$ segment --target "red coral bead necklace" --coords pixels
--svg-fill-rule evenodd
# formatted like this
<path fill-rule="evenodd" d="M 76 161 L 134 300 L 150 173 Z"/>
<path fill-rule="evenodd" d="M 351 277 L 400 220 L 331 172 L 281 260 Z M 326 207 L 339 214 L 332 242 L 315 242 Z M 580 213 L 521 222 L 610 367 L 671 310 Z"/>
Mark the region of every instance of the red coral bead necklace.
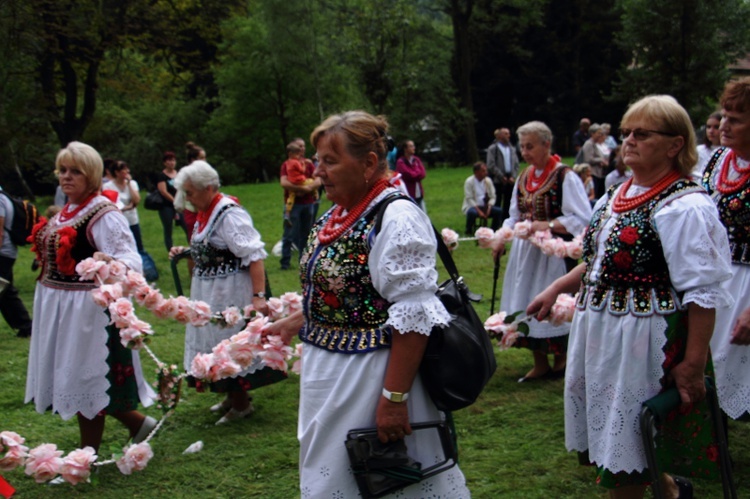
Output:
<path fill-rule="evenodd" d="M 86 198 L 74 209 L 70 210 L 70 202 L 66 203 L 59 215 L 59 221 L 64 222 L 69 220 L 75 217 L 93 198 L 97 196 L 98 192 L 94 192 Z"/>
<path fill-rule="evenodd" d="M 361 216 L 365 210 L 376 197 L 388 187 L 389 183 L 387 179 L 383 178 L 375 183 L 362 200 L 360 200 L 345 216 L 343 213 L 344 207 L 338 204 L 333 210 L 325 225 L 320 230 L 317 235 L 319 242 L 325 245 L 329 244 L 337 239 L 355 223 Z"/>
<path fill-rule="evenodd" d="M 672 171 L 657 182 L 647 191 L 639 195 L 628 197 L 626 194 L 633 182 L 632 177 L 625 181 L 615 197 L 612 204 L 612 210 L 616 213 L 620 213 L 632 210 L 644 204 L 654 198 L 675 181 L 682 177 L 681 173 L 677 171 Z"/>
<path fill-rule="evenodd" d="M 525 187 L 527 192 L 532 193 L 536 192 L 542 185 L 544 185 L 550 175 L 555 168 L 560 159 L 559 155 L 552 155 L 548 160 L 541 174 L 538 179 L 535 178 L 534 171 L 535 167 L 532 167 L 532 171 L 528 172 L 526 179 Z"/>
<path fill-rule="evenodd" d="M 745 186 L 750 178 L 750 166 L 744 168 L 739 166 L 737 162 L 737 157 L 735 151 L 731 150 L 727 155 L 725 162 L 720 171 L 716 187 L 718 191 L 724 194 L 729 194 L 737 191 L 741 188 Z M 730 180 L 728 176 L 730 168 L 741 175 L 735 180 Z"/>

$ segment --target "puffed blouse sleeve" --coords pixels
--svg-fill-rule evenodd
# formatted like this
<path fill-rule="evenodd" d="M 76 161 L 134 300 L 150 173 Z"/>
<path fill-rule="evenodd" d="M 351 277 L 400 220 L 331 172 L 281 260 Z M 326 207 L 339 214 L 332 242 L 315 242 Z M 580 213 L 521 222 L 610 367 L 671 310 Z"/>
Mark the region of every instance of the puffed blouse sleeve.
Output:
<path fill-rule="evenodd" d="M 385 299 L 392 303 L 386 323 L 402 333 L 414 332 L 429 335 L 434 325 L 446 326 L 450 321 L 450 316 L 435 294 L 437 290 L 436 251 L 437 244 L 431 223 L 427 215 L 412 202 L 405 200 L 398 200 L 389 205 L 384 212 L 381 229 L 376 236 L 369 255 L 369 266 L 374 287 Z"/>
<path fill-rule="evenodd" d="M 653 221 L 653 226 L 659 235 L 667 263 L 672 284 L 678 292 L 684 292 L 683 305 L 693 302 L 704 308 L 719 308 L 732 306 L 735 300 L 720 283 L 731 278 L 732 274 L 730 250 L 726 231 L 719 219 L 718 212 L 714 204 L 707 195 L 700 193 L 691 193 L 676 199 L 655 213 Z"/>
<path fill-rule="evenodd" d="M 126 218 L 118 211 L 109 211 L 103 215 L 90 226 L 90 233 L 97 250 L 123 263 L 130 269 L 138 272 L 142 272 L 142 260 L 137 250 L 135 241 Z"/>
<path fill-rule="evenodd" d="M 237 257 L 241 259 L 241 263 L 244 267 L 257 260 L 264 260 L 267 256 L 265 249 L 265 244 L 261 239 L 259 232 L 255 229 L 250 215 L 243 208 L 234 208 L 226 211 L 218 222 L 216 227 L 210 236 L 210 243 L 219 248 L 226 248 Z"/>
<path fill-rule="evenodd" d="M 556 219 L 560 224 L 564 226 L 568 233 L 574 236 L 582 234 L 585 229 L 589 224 L 592 214 L 591 206 L 583 183 L 576 173 L 569 169 L 564 178 L 563 183 L 562 205 L 561 207 L 562 215 Z"/>

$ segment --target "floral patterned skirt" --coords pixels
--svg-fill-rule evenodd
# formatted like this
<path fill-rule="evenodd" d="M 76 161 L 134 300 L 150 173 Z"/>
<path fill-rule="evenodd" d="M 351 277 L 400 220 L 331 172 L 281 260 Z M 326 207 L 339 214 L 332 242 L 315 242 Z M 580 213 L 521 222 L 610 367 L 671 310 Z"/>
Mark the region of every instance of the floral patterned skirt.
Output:
<path fill-rule="evenodd" d="M 133 361 L 133 351 L 121 344 L 119 330 L 113 324 L 106 327 L 108 335 L 107 345 L 108 355 L 106 360 L 109 370 L 106 377 L 110 384 L 107 394 L 110 399 L 108 406 L 104 409 L 103 414 L 136 410 L 139 400 L 138 388 Z"/>
<path fill-rule="evenodd" d="M 187 376 L 188 386 L 195 388 L 199 392 L 204 392 L 208 389 L 210 392 L 221 393 L 247 391 L 251 390 L 275 383 L 287 379 L 288 374 L 282 371 L 276 370 L 269 367 L 265 367 L 249 374 L 232 378 L 226 378 L 216 382 L 206 383 L 192 376 Z"/>
<path fill-rule="evenodd" d="M 512 347 L 517 348 L 523 348 L 535 351 L 541 351 L 547 354 L 562 355 L 567 352 L 568 341 L 569 335 L 565 335 L 546 338 L 535 338 L 522 335 L 518 337 Z"/>

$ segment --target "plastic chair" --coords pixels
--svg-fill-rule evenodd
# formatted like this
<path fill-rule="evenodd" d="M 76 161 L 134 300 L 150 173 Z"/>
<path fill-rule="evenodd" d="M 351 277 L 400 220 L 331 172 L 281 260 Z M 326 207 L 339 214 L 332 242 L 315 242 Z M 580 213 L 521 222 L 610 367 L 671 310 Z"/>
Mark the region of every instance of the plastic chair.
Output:
<path fill-rule="evenodd" d="M 677 388 L 671 388 L 644 402 L 642 408 L 640 418 L 640 427 L 650 475 L 652 482 L 651 488 L 655 499 L 660 499 L 665 497 L 659 481 L 660 472 L 656 457 L 656 437 L 660 428 L 670 412 L 678 407 L 682 403 Z M 725 499 L 736 499 L 737 495 L 731 472 L 731 465 L 724 425 L 719 406 L 713 379 L 705 377 L 706 395 L 719 454 L 719 463 Z"/>

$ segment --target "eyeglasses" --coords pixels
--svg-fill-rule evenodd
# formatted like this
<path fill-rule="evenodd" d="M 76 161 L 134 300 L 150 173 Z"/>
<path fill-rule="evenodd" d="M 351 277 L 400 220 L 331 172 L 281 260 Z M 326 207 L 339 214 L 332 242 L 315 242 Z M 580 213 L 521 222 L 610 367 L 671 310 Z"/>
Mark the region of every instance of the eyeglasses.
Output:
<path fill-rule="evenodd" d="M 662 131 L 638 128 L 633 129 L 627 128 L 621 128 L 619 131 L 621 141 L 626 139 L 633 133 L 633 138 L 637 141 L 643 141 L 648 139 L 652 134 L 656 134 L 673 137 L 680 135 L 676 133 Z"/>

